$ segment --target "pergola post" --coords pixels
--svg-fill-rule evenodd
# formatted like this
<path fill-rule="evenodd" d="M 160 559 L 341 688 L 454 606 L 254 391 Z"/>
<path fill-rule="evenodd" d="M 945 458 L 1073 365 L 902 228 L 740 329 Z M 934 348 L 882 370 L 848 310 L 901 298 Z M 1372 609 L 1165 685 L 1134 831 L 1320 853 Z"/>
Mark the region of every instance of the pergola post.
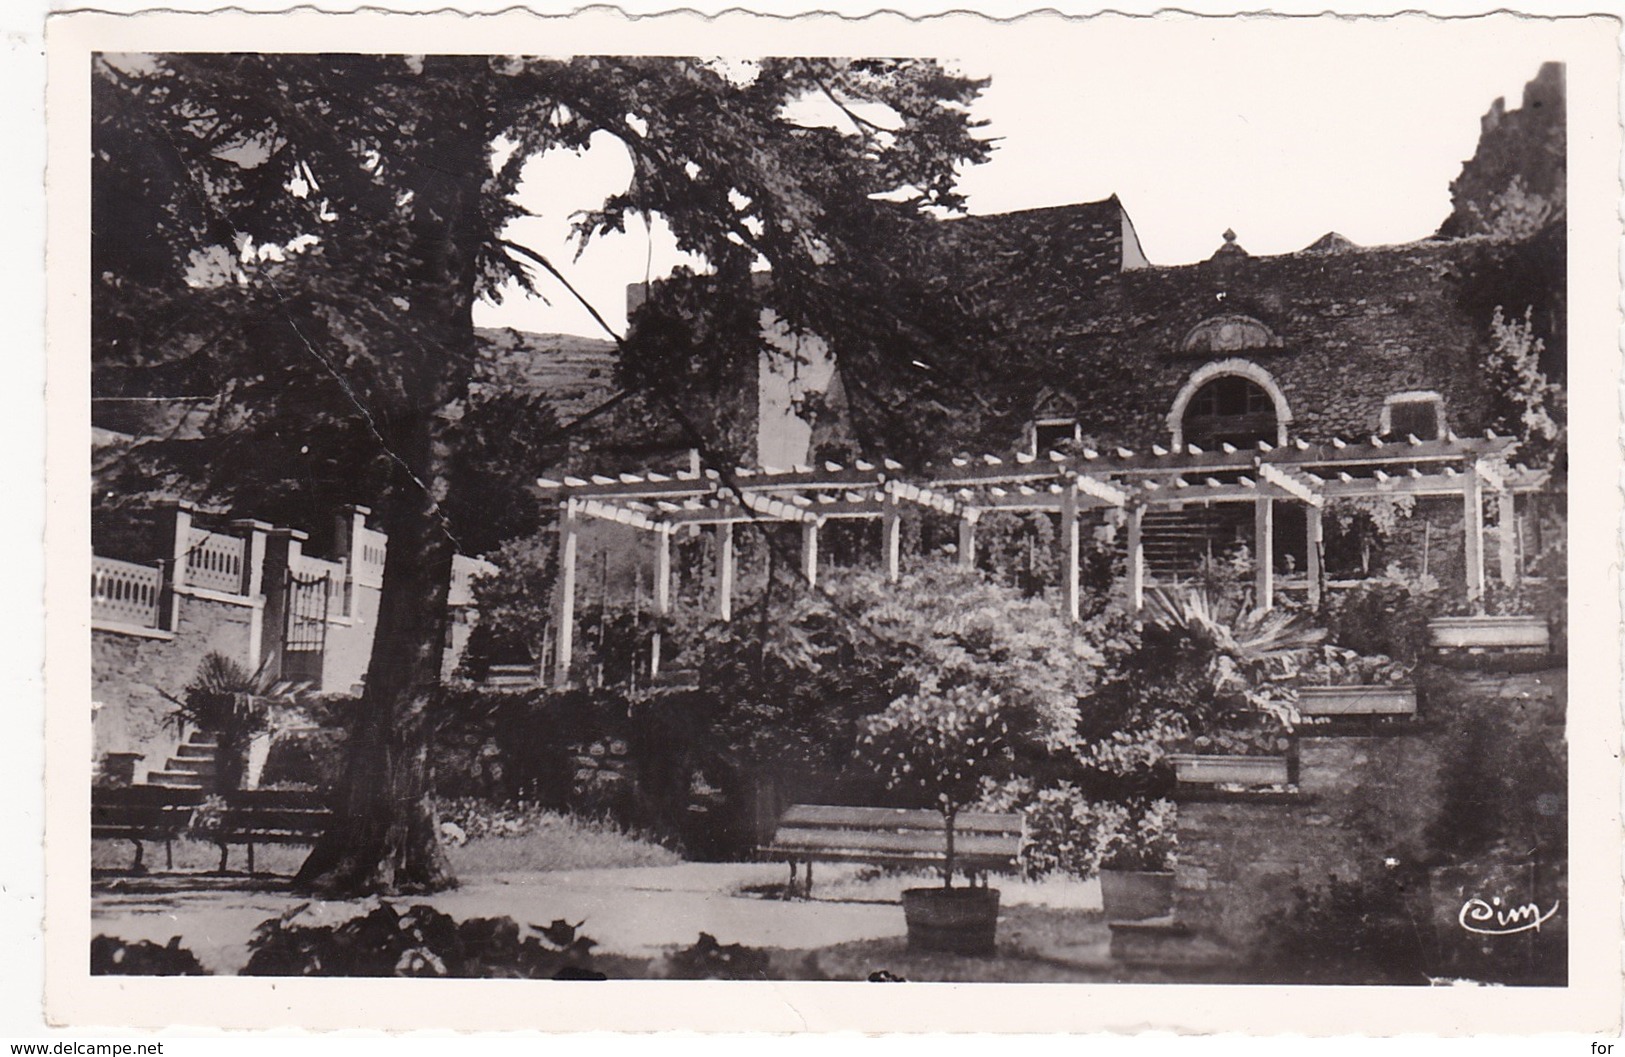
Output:
<path fill-rule="evenodd" d="M 724 621 L 731 621 L 733 585 L 735 569 L 734 538 L 734 527 L 732 522 L 724 522 L 717 525 L 716 534 L 716 600 L 719 618 Z"/>
<path fill-rule="evenodd" d="M 661 665 L 662 637 L 661 627 L 664 620 L 670 614 L 671 602 L 671 530 L 663 527 L 655 532 L 656 546 L 653 580 L 653 606 L 657 624 L 651 638 L 650 663 L 650 678 L 659 675 Z"/>
<path fill-rule="evenodd" d="M 1130 608 L 1135 612 L 1144 606 L 1144 573 L 1143 528 L 1144 506 L 1137 504 L 1127 508 L 1127 591 Z"/>
<path fill-rule="evenodd" d="M 1273 563 L 1274 542 L 1273 535 L 1273 499 L 1266 497 L 1255 500 L 1255 598 L 1257 607 L 1265 611 L 1273 609 L 1274 574 Z"/>
<path fill-rule="evenodd" d="M 1062 494 L 1061 513 L 1062 583 L 1063 597 L 1067 620 L 1077 622 L 1080 616 L 1080 588 L 1079 493 L 1076 478 L 1068 481 Z"/>
<path fill-rule="evenodd" d="M 559 555 L 558 560 L 559 578 L 556 601 L 555 657 L 554 685 L 561 687 L 568 685 L 572 665 L 579 521 L 575 501 L 565 500 L 559 526 Z"/>
<path fill-rule="evenodd" d="M 1507 487 L 1497 494 L 1498 547 L 1500 579 L 1504 585 L 1515 586 L 1521 581 L 1518 541 L 1519 524 L 1516 513 L 1515 494 Z"/>
<path fill-rule="evenodd" d="M 1484 592 L 1485 572 L 1483 546 L 1483 507 L 1480 477 L 1475 469 L 1463 475 L 1464 532 L 1465 540 L 1464 552 L 1466 571 L 1466 586 L 1468 602 L 1476 604 L 1481 602 Z"/>
<path fill-rule="evenodd" d="M 958 524 L 957 565 L 963 569 L 970 569 L 975 567 L 976 558 L 975 527 L 976 523 L 973 517 L 966 515 L 961 515 Z"/>
<path fill-rule="evenodd" d="M 801 539 L 801 570 L 803 578 L 809 587 L 816 587 L 817 583 L 819 558 L 819 527 L 817 521 L 807 521 L 802 524 Z"/>
<path fill-rule="evenodd" d="M 889 493 L 884 500 L 882 517 L 882 539 L 884 560 L 888 582 L 897 583 L 900 577 L 900 514 L 898 497 Z"/>
<path fill-rule="evenodd" d="M 1322 601 L 1323 587 L 1322 553 L 1323 539 L 1323 512 L 1321 507 L 1311 504 L 1306 506 L 1306 547 L 1308 586 L 1308 603 L 1313 608 L 1318 608 Z"/>

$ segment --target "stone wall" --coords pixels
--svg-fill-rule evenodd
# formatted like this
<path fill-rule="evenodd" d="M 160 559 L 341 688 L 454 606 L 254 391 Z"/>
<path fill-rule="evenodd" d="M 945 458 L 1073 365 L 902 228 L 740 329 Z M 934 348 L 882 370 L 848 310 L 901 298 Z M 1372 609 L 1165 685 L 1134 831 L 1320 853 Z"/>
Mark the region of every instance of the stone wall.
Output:
<path fill-rule="evenodd" d="M 1196 265 L 1125 272 L 1092 310 L 1059 316 L 1044 330 L 1030 328 L 1024 333 L 1034 392 L 1043 387 L 1068 395 L 1078 407 L 1083 431 L 1103 443 L 1169 443 L 1169 414 L 1191 374 L 1206 364 L 1234 358 L 1253 364 L 1274 379 L 1291 410 L 1291 434 L 1309 439 L 1360 438 L 1379 432 L 1384 398 L 1401 392 L 1430 391 L 1443 395 L 1447 424 L 1461 434 L 1481 430 L 1489 398 L 1475 364 L 1490 320 L 1473 318 L 1459 302 L 1458 278 L 1481 248 L 1466 242 L 1425 242 L 1399 247 L 1257 257 L 1226 253 Z M 1260 321 L 1276 338 L 1273 344 L 1191 354 L 1180 348 L 1187 334 L 1205 320 L 1231 313 Z M 1031 295 L 1044 300 L 1053 293 L 1037 288 Z"/>
<path fill-rule="evenodd" d="M 1424 733 L 1406 735 L 1301 737 L 1298 743 L 1299 792 L 1276 794 L 1209 794 L 1210 798 L 1186 798 L 1179 803 L 1179 863 L 1176 872 L 1176 920 L 1236 951 L 1245 951 L 1264 937 L 1294 901 L 1296 888 L 1324 885 L 1332 876 L 1348 882 L 1385 869 L 1385 860 L 1414 861 L 1425 852 L 1425 832 L 1438 808 L 1438 755 L 1436 742 Z"/>
<path fill-rule="evenodd" d="M 1566 860 L 1566 673 L 1560 668 L 1518 673 L 1429 667 L 1419 672 L 1420 720 L 1385 727 L 1313 727 L 1299 729 L 1295 792 L 1225 793 L 1188 789 L 1179 806 L 1174 919 L 1188 934 L 1234 961 L 1245 960 L 1274 934 L 1297 902 L 1294 890 L 1372 878 L 1390 869 L 1459 869 L 1464 862 L 1488 884 L 1496 855 L 1526 856 L 1547 866 L 1543 906 L 1567 893 L 1553 888 Z"/>
<path fill-rule="evenodd" d="M 136 752 L 144 755 L 138 770 L 159 769 L 180 738 L 178 732 L 164 724 L 164 717 L 174 709 L 164 694 L 180 696 L 206 655 L 219 652 L 252 670 L 259 659 L 250 656 L 252 606 L 183 595 L 179 600 L 179 622 L 174 632 L 142 635 L 98 629 L 92 631 L 92 704 L 94 756 L 99 760 L 106 752 Z"/>

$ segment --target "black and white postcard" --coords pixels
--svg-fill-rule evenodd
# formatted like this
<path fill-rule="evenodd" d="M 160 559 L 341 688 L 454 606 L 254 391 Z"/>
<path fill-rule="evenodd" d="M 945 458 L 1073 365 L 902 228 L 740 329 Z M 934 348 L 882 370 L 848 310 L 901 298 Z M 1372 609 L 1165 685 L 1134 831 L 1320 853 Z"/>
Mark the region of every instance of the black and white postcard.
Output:
<path fill-rule="evenodd" d="M 382 1028 L 1370 1032 L 1605 1030 L 1619 1018 L 1618 20 L 1602 17 L 897 17 L 626 16 L 605 7 L 568 15 L 68 14 L 51 26 L 47 1009 L 61 1023 Z"/>

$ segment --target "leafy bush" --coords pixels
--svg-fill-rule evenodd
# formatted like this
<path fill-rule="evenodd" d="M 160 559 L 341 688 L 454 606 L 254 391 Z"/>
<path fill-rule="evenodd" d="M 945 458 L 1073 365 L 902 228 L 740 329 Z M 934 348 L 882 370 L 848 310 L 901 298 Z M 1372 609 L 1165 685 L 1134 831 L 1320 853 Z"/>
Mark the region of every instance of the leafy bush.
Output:
<path fill-rule="evenodd" d="M 1351 650 L 1331 645 L 1324 645 L 1299 672 L 1303 683 L 1310 686 L 1396 686 L 1405 684 L 1410 678 L 1414 666 L 1399 662 L 1385 655 L 1362 656 Z"/>
<path fill-rule="evenodd" d="M 208 975 L 191 951 L 180 946 L 180 936 L 174 936 L 164 947 L 149 941 L 129 941 L 102 934 L 96 936 L 90 943 L 90 974 L 95 975 L 138 975 L 147 976 Z"/>
<path fill-rule="evenodd" d="M 1138 798 L 1124 801 L 1089 800 L 1073 783 L 1063 782 L 1034 792 L 1029 781 L 1018 780 L 997 787 L 987 786 L 977 808 L 995 811 L 1019 810 L 1023 814 L 1024 830 L 1018 865 L 1029 879 L 1057 873 L 1087 880 L 1104 868 L 1131 870 L 1161 870 L 1171 865 L 1175 846 L 1175 805 L 1170 801 Z"/>
<path fill-rule="evenodd" d="M 1350 590 L 1329 592 L 1317 618 L 1326 627 L 1329 644 L 1365 657 L 1389 656 L 1404 665 L 1414 665 L 1428 641 L 1427 624 L 1435 600 L 1424 584 L 1417 582 L 1408 584 L 1394 579 L 1372 580 Z"/>
<path fill-rule="evenodd" d="M 1408 869 L 1390 869 L 1366 879 L 1351 882 L 1330 876 L 1324 885 L 1297 887 L 1293 904 L 1259 945 L 1258 958 L 1272 979 L 1315 984 L 1426 984 L 1427 955 L 1415 923 L 1421 915 L 1411 903 L 1416 894 L 1425 890 L 1425 876 Z"/>
<path fill-rule="evenodd" d="M 510 918 L 475 918 L 461 923 L 427 905 L 417 905 L 402 913 L 382 901 L 374 910 L 335 925 L 301 924 L 311 907 L 307 903 L 260 924 L 249 943 L 251 955 L 242 975 L 261 976 L 514 978 L 531 979 L 581 978 L 591 973 L 591 950 L 597 943 L 578 933 L 579 926 L 558 919 L 547 926 L 531 925 L 523 929 Z"/>
<path fill-rule="evenodd" d="M 664 962 L 665 975 L 671 979 L 700 980 L 716 979 L 727 980 L 766 980 L 783 978 L 772 972 L 769 950 L 738 944 L 722 945 L 712 934 L 701 932 L 696 943 L 671 953 Z"/>

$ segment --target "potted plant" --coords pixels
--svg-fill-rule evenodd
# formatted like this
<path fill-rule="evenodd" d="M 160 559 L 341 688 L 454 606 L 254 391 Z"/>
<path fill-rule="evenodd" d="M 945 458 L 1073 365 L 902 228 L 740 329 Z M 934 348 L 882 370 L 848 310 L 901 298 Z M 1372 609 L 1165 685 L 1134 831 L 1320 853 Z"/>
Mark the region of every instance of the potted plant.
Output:
<path fill-rule="evenodd" d="M 1300 671 L 1303 684 L 1298 691 L 1297 705 L 1300 715 L 1307 717 L 1358 715 L 1413 715 L 1416 711 L 1416 691 L 1410 683 L 1411 667 L 1384 655 L 1365 656 L 1341 647 L 1325 645 L 1314 659 Z"/>
<path fill-rule="evenodd" d="M 1120 824 L 1104 836 L 1099 872 L 1103 909 L 1107 922 L 1142 920 L 1169 916 L 1173 910 L 1173 860 L 1175 843 L 1174 818 L 1175 806 L 1171 801 L 1157 800 L 1143 806 L 1118 805 L 1123 809 Z"/>
<path fill-rule="evenodd" d="M 1182 711 L 1185 733 L 1169 756 L 1179 782 L 1248 787 L 1287 784 L 1292 730 L 1298 716 L 1294 683 L 1306 652 L 1324 639 L 1325 630 L 1308 626 L 1301 616 L 1279 610 L 1260 610 L 1249 607 L 1245 598 L 1228 598 L 1197 590 L 1177 596 L 1158 591 L 1149 596 L 1147 632 L 1173 640 L 1177 662 L 1195 674 L 1189 682 L 1192 697 Z"/>
<path fill-rule="evenodd" d="M 1185 739 L 1175 747 L 1186 750 L 1169 754 L 1178 782 L 1189 784 L 1256 787 L 1282 785 L 1289 781 L 1288 754 L 1292 748 L 1291 729 L 1262 715 L 1244 727 L 1212 727 Z"/>
<path fill-rule="evenodd" d="M 1437 649 L 1486 649 L 1549 650 L 1551 643 L 1550 621 L 1533 597 L 1523 587 L 1492 583 L 1486 585 L 1482 598 L 1475 600 L 1458 600 L 1446 605 L 1443 613 L 1428 621 L 1429 641 Z"/>
<path fill-rule="evenodd" d="M 926 793 L 941 813 L 943 822 L 942 887 L 907 889 L 902 895 L 910 948 L 970 955 L 989 955 L 994 953 L 999 900 L 998 888 L 952 887 L 957 866 L 955 821 L 962 808 L 978 800 L 984 778 L 998 778 L 1011 770 L 1016 742 L 1032 733 L 1039 716 L 1007 698 L 971 684 L 943 690 L 923 690 L 897 698 L 883 711 L 866 719 L 859 749 L 882 766 L 892 787 L 910 786 Z"/>

